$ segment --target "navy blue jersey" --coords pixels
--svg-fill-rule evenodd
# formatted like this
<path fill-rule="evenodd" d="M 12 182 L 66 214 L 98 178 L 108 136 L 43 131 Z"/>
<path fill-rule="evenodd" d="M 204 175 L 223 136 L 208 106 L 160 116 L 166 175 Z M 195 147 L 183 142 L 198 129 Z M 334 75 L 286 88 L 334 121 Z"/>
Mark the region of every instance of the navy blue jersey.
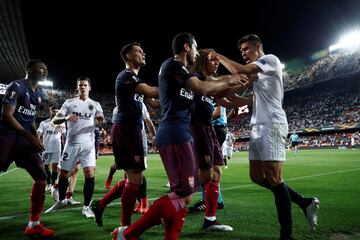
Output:
<path fill-rule="evenodd" d="M 17 80 L 10 83 L 6 90 L 6 92 L 2 102 L 3 106 L 4 104 L 11 105 L 15 107 L 15 111 L 13 115 L 20 125 L 22 125 L 26 130 L 31 131 L 32 127 L 32 123 L 34 122 L 36 116 L 36 112 L 40 105 L 44 97 L 41 89 L 37 87 L 34 92 L 29 84 L 27 79 L 23 79 L 21 80 Z M 12 128 L 0 119 L 0 130 L 6 132 L 15 134 L 15 131 L 11 129 Z"/>
<path fill-rule="evenodd" d="M 191 124 L 213 125 L 213 114 L 215 102 L 215 98 L 211 96 L 205 96 L 195 95 L 194 100 L 194 105 L 192 109 L 191 118 Z M 198 75 L 199 79 L 204 81 L 207 78 L 201 75 Z"/>
<path fill-rule="evenodd" d="M 118 74 L 115 84 L 115 100 L 116 106 L 113 113 L 112 123 L 119 123 L 127 125 L 135 125 L 142 129 L 142 104 L 144 96 L 139 94 L 135 93 L 135 89 L 139 84 L 144 82 L 133 72 L 127 68 Z"/>
<path fill-rule="evenodd" d="M 194 94 L 192 91 L 185 88 L 186 83 L 188 79 L 195 75 L 184 66 L 182 62 L 174 58 L 170 58 L 162 64 L 159 74 L 159 90 L 160 102 L 162 110 L 162 119 L 157 132 L 157 146 L 180 143 L 187 141 L 192 141 L 192 138 L 190 130 L 190 125 L 191 109 L 193 102 Z"/>

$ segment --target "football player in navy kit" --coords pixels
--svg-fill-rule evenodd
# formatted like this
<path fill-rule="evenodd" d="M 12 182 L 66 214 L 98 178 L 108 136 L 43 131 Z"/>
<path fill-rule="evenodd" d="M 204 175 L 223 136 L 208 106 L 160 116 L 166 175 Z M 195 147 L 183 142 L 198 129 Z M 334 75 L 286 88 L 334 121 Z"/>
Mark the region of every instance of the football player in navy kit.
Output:
<path fill-rule="evenodd" d="M 39 60 L 33 59 L 26 62 L 26 75 L 25 79 L 13 81 L 8 86 L 2 102 L 0 126 L 0 171 L 6 171 L 12 161 L 15 161 L 17 166 L 23 168 L 30 174 L 33 179 L 33 185 L 31 195 L 30 221 L 25 230 L 25 235 L 38 235 L 43 237 L 52 236 L 55 232 L 44 227 L 40 220 L 40 214 L 43 208 L 45 197 L 46 173 L 40 153 L 45 150 L 44 146 L 38 137 L 35 124 L 36 111 L 41 104 L 43 97 L 42 91 L 38 87 L 38 82 L 46 78 L 48 73 L 45 63 Z"/>
<path fill-rule="evenodd" d="M 146 167 L 142 137 L 143 120 L 142 115 L 143 101 L 145 96 L 152 98 L 158 96 L 158 87 L 150 86 L 140 79 L 138 75 L 140 68 L 146 64 L 145 58 L 145 54 L 140 43 L 133 42 L 124 46 L 121 51 L 121 55 L 122 59 L 125 64 L 125 69 L 118 74 L 115 83 L 115 100 L 116 106 L 113 112 L 111 135 L 114 155 L 117 168 L 125 171 L 127 178 L 120 181 L 104 196 L 101 201 L 93 202 L 92 206 L 98 225 L 101 225 L 103 211 L 107 202 L 121 195 L 121 200 L 122 204 L 121 211 L 121 225 L 126 226 L 130 225 L 134 207 L 141 188 L 141 184 L 143 180 L 143 172 Z"/>

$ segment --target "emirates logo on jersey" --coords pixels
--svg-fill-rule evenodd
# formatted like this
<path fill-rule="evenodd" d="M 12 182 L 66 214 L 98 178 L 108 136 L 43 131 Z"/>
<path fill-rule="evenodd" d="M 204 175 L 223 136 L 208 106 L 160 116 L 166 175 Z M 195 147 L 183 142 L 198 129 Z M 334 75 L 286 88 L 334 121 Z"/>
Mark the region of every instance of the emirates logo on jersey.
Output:
<path fill-rule="evenodd" d="M 194 176 L 189 176 L 188 181 L 191 188 L 194 188 L 195 184 L 195 181 Z"/>

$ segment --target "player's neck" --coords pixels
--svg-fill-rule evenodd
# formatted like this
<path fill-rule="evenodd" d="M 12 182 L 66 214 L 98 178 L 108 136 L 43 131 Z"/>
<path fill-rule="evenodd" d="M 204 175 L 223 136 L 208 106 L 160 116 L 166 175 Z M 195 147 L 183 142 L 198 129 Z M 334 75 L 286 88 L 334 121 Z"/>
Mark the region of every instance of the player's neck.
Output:
<path fill-rule="evenodd" d="M 31 78 L 27 78 L 27 80 L 33 92 L 34 91 L 35 91 L 37 87 L 38 83 L 38 81 L 30 79 Z"/>
<path fill-rule="evenodd" d="M 79 99 L 84 101 L 88 99 L 89 97 L 90 96 L 83 94 L 85 95 L 79 95 Z"/>
<path fill-rule="evenodd" d="M 174 58 L 182 62 L 185 66 L 186 68 L 188 64 L 186 57 L 186 54 L 182 52 L 183 53 L 177 54 L 175 55 Z"/>
<path fill-rule="evenodd" d="M 132 71 L 137 75 L 138 75 L 140 68 L 139 66 L 136 66 L 130 62 L 126 64 L 126 69 L 128 69 Z"/>

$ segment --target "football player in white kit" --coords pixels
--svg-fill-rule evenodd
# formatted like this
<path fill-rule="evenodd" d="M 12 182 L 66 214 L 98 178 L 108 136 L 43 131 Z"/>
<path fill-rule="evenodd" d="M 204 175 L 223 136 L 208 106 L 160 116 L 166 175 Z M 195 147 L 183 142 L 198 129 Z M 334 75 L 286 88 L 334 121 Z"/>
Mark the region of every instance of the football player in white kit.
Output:
<path fill-rule="evenodd" d="M 228 132 L 226 136 L 226 138 L 222 146 L 222 151 L 224 159 L 225 167 L 226 170 L 228 167 L 228 160 L 230 160 L 233 154 L 233 143 L 235 139 L 235 138 L 233 134 L 234 133 Z"/>
<path fill-rule="evenodd" d="M 61 153 L 61 146 L 62 138 L 66 133 L 66 128 L 64 123 L 57 125 L 53 124 L 52 121 L 59 109 L 55 106 L 51 106 L 49 109 L 49 118 L 41 122 L 37 130 L 39 139 L 44 143 L 45 149 L 42 156 L 45 168 L 47 175 L 47 182 L 46 191 L 50 191 L 52 185 L 54 185 L 57 178 L 57 166 L 60 159 Z M 51 172 L 50 169 L 50 162 L 51 164 Z"/>
<path fill-rule="evenodd" d="M 280 239 L 292 239 L 292 230 L 291 201 L 301 207 L 309 224 L 310 230 L 315 230 L 317 223 L 317 211 L 320 201 L 316 198 L 305 198 L 285 184 L 281 173 L 285 159 L 285 145 L 287 140 L 288 128 L 286 115 L 282 107 L 284 93 L 283 86 L 281 62 L 275 55 L 270 54 L 264 55 L 262 42 L 257 35 L 251 34 L 243 37 L 239 40 L 238 47 L 246 65 L 243 65 L 229 59 L 217 53 L 213 53 L 228 70 L 233 73 L 238 73 L 247 74 L 251 80 L 248 87 L 253 86 L 253 111 L 250 124 L 252 127 L 250 138 L 249 159 L 250 165 L 250 174 L 251 180 L 259 185 L 268 189 L 273 192 L 275 200 L 279 222 L 281 226 L 280 233 Z"/>
<path fill-rule="evenodd" d="M 91 80 L 87 77 L 79 77 L 77 80 L 77 89 L 80 96 L 66 100 L 53 120 L 53 123 L 58 124 L 67 121 L 68 130 L 65 144 L 62 156 L 59 165 L 60 170 L 59 179 L 59 200 L 50 208 L 45 212 L 48 213 L 63 208 L 67 203 L 65 199 L 66 190 L 68 186 L 68 174 L 75 166 L 78 160 L 79 160 L 83 170 L 85 178 L 84 189 L 84 205 L 82 210 L 82 214 L 89 218 L 94 216 L 94 215 L 89 206 L 94 189 L 95 182 L 94 179 L 94 173 L 96 162 L 94 136 L 95 125 L 96 121 L 103 124 L 105 121 L 103 111 L 99 103 L 89 98 L 89 93 L 91 89 Z"/>

